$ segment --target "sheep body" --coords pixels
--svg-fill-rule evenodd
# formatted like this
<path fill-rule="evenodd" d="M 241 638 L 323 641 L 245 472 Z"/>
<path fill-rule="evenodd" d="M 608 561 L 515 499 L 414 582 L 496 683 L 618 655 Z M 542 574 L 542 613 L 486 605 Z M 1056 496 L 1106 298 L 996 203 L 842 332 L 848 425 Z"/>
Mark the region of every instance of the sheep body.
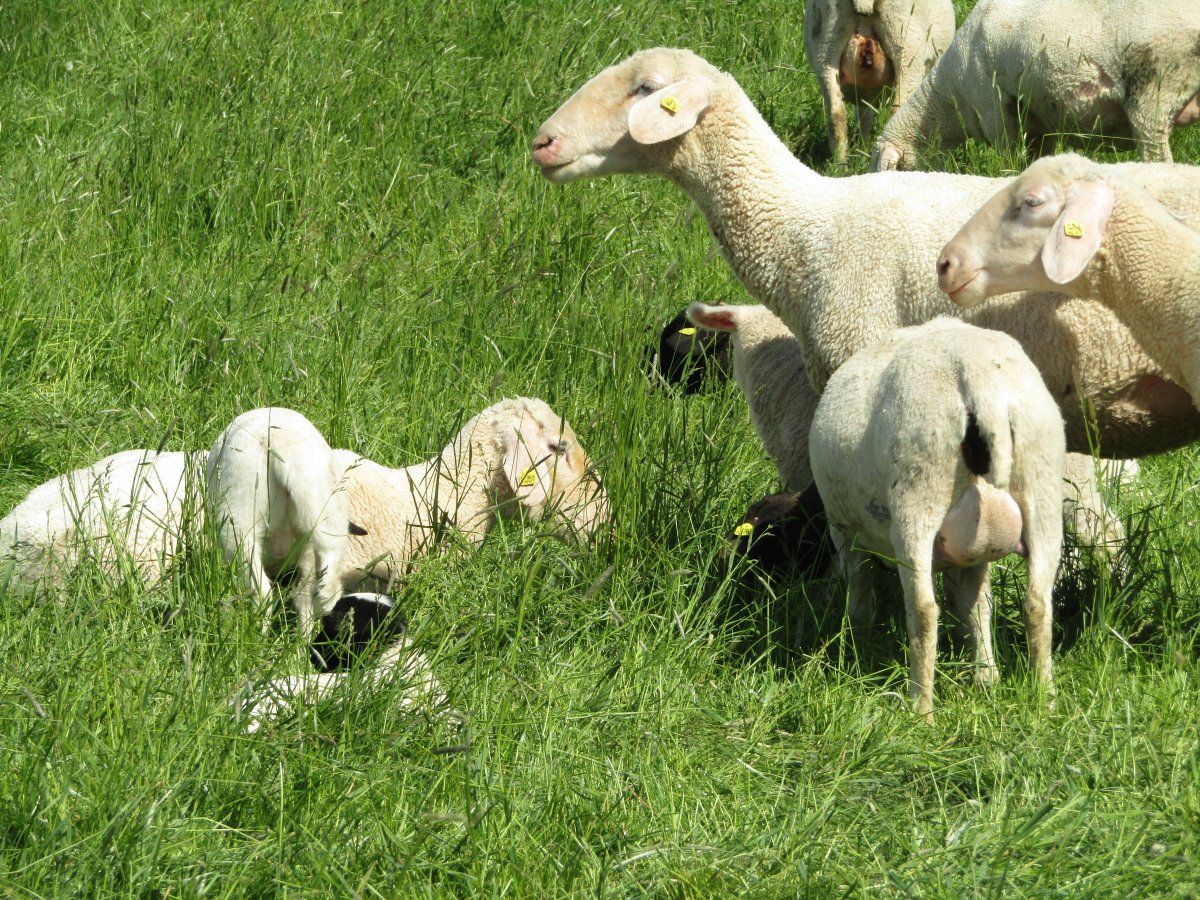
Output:
<path fill-rule="evenodd" d="M 595 76 L 544 123 L 533 143 L 533 158 L 548 179 L 561 184 L 580 177 L 622 173 L 653 173 L 672 179 L 696 201 L 728 262 L 751 294 L 780 317 L 800 340 L 808 375 L 819 390 L 844 360 L 894 330 L 954 311 L 938 293 L 932 265 L 940 248 L 972 211 L 1005 182 L 1000 179 L 942 173 L 884 173 L 833 179 L 819 176 L 793 157 L 732 78 L 688 51 L 659 49 L 641 52 Z M 963 316 L 975 325 L 1005 331 L 1018 339 L 1061 405 L 1071 449 L 1089 452 L 1095 436 L 1105 456 L 1138 456 L 1173 448 L 1200 436 L 1200 416 L 1187 395 L 1153 363 L 1117 318 L 1099 304 L 1058 296 L 1024 294 L 1004 298 Z M 1200 167 L 1160 163 L 1113 165 L 1167 203 L 1174 213 L 1200 224 Z M 673 114 L 661 105 L 668 96 L 678 111 Z"/>
<path fill-rule="evenodd" d="M 1062 289 L 1077 297 L 1099 300 L 1126 323 L 1137 340 L 1170 377 L 1188 391 L 1193 403 L 1200 404 L 1200 236 L 1124 173 L 1115 173 L 1072 153 L 1037 161 L 985 204 L 944 248 L 937 264 L 942 287 L 959 305 L 974 306 L 993 294 L 1026 284 Z"/>
<path fill-rule="evenodd" d="M 1051 592 L 1060 556 L 1065 441 L 1061 417 L 1039 374 L 1013 338 L 952 320 L 938 319 L 920 326 L 898 330 L 885 340 L 852 356 L 829 380 L 815 415 L 810 443 L 813 472 L 843 559 L 854 551 L 868 551 L 894 561 L 902 580 L 911 642 L 909 693 L 919 714 L 932 714 L 937 614 L 932 575 L 936 568 L 958 567 L 964 570 L 948 582 L 962 621 L 969 622 L 982 681 L 991 681 L 995 668 L 990 642 L 989 562 L 1016 551 L 1028 553 L 1029 582 L 1025 605 L 1032 667 L 1042 683 L 1051 686 L 1050 640 Z M 852 611 L 859 602 L 852 583 Z"/>
<path fill-rule="evenodd" d="M 108 571 L 116 572 L 125 561 L 149 584 L 159 580 L 178 550 L 185 530 L 203 522 L 203 505 L 199 502 L 205 454 L 134 449 L 120 452 L 46 482 L 34 489 L 0 521 L 0 576 L 6 575 L 10 590 L 29 591 L 47 584 L 59 584 L 83 559 L 94 559 Z"/>
<path fill-rule="evenodd" d="M 949 0 L 809 0 L 804 13 L 804 39 L 806 54 L 819 82 L 827 113 L 830 148 L 836 162 L 844 164 L 849 153 L 845 103 L 854 102 L 863 134 L 870 135 L 882 87 L 892 85 L 891 110 L 898 109 L 917 87 L 941 53 L 948 47 L 954 34 L 954 10 Z"/>
<path fill-rule="evenodd" d="M 1033 153 L 1046 152 L 1052 136 L 1100 134 L 1135 139 L 1144 160 L 1171 160 L 1169 136 L 1172 127 L 1193 123 L 1200 114 L 1200 23 L 1192 0 L 981 0 L 965 20 L 933 70 L 886 126 L 874 148 L 874 169 L 915 168 L 918 147 L 934 135 L 948 148 L 971 136 L 995 144 L 1013 143 L 1023 132 Z"/>

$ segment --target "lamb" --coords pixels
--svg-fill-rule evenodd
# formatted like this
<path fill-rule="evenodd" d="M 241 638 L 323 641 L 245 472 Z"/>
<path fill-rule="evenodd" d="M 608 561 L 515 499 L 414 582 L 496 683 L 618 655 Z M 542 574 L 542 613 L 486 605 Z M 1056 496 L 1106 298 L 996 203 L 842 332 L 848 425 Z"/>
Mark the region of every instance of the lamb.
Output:
<path fill-rule="evenodd" d="M 1012 337 L 949 319 L 937 319 L 920 326 L 898 330 L 881 342 L 854 355 L 829 380 L 814 417 L 810 448 L 814 479 L 824 501 L 840 557 L 847 566 L 864 550 L 894 561 L 902 581 L 910 641 L 909 695 L 918 714 L 932 718 L 938 610 L 934 594 L 933 571 L 947 568 L 946 587 L 976 650 L 978 681 L 989 684 L 997 675 L 990 637 L 991 603 L 987 563 L 1014 552 L 1028 555 L 1028 583 L 1024 608 L 1032 668 L 1039 681 L 1051 691 L 1051 594 L 1061 552 L 1065 438 L 1061 416 L 1040 375 Z M 851 610 L 859 599 L 851 585 Z"/>
<path fill-rule="evenodd" d="M 947 50 L 910 99 L 886 125 L 876 145 L 871 166 L 875 171 L 918 167 L 918 148 L 935 136 L 943 147 L 954 147 L 970 136 L 996 144 L 1012 144 L 1023 134 L 1031 155 L 1052 152 L 1056 136 L 1076 141 L 1091 134 L 1133 139 L 1144 160 L 1172 160 L 1168 137 L 1173 127 L 1189 125 L 1200 119 L 1200 24 L 1194 0 L 980 0 L 960 28 Z"/>
<path fill-rule="evenodd" d="M 175 556 L 184 533 L 203 521 L 201 473 L 207 454 L 133 449 L 106 456 L 95 463 L 57 477 L 35 488 L 0 521 L 0 583 L 12 591 L 31 592 L 43 586 L 60 584 L 84 559 L 93 559 L 112 574 L 129 567 L 148 583 L 158 582 Z"/>
<path fill-rule="evenodd" d="M 1183 391 L 1145 354 L 1117 317 L 1097 303 L 1043 295 L 1012 295 L 971 313 L 956 313 L 936 289 L 931 264 L 954 231 L 1005 180 L 944 173 L 886 173 L 833 179 L 821 177 L 792 157 L 732 77 L 686 50 L 660 49 L 641 52 L 595 76 L 542 125 L 532 144 L 532 157 L 548 180 L 562 184 L 580 177 L 622 173 L 653 173 L 672 179 L 695 200 L 730 265 L 753 297 L 779 316 L 800 340 L 808 376 L 819 391 L 840 363 L 893 330 L 952 312 L 979 326 L 995 328 L 1015 336 L 1038 368 L 1065 416 L 1069 449 L 1087 453 L 1096 441 L 1105 457 L 1139 456 L 1170 449 L 1200 437 L 1200 414 Z M 1141 163 L 1110 166 L 1150 190 L 1177 214 L 1200 226 L 1200 167 Z"/>
<path fill-rule="evenodd" d="M 1074 296 L 1098 300 L 1117 314 L 1166 375 L 1186 389 L 1193 403 L 1200 404 L 1200 236 L 1142 188 L 1079 156 L 1067 154 L 1037 161 L 975 213 L 946 246 L 938 260 L 939 284 L 955 303 L 972 308 L 991 295 L 1026 287 L 1063 290 Z"/>
<path fill-rule="evenodd" d="M 750 505 L 740 522 L 725 535 L 728 553 L 738 557 L 747 557 L 766 570 L 795 570 L 819 575 L 824 572 L 830 560 L 827 520 L 820 496 L 814 485 L 810 485 L 804 492 L 780 492 L 768 495 Z"/>
<path fill-rule="evenodd" d="M 722 382 L 727 378 L 729 336 L 723 333 L 699 332 L 687 318 L 683 309 L 664 326 L 659 338 L 656 354 L 652 354 L 655 367 L 664 380 L 671 384 L 681 384 L 684 394 L 698 393 L 708 378 Z"/>
<path fill-rule="evenodd" d="M 804 12 L 804 38 L 806 54 L 820 84 L 828 119 L 830 149 L 837 164 L 847 164 L 848 142 L 845 101 L 855 102 L 862 133 L 870 136 L 883 87 L 892 86 L 890 109 L 895 111 L 907 100 L 954 36 L 955 14 L 950 0 L 809 0 Z"/>
<path fill-rule="evenodd" d="M 476 546 L 501 517 L 550 515 L 559 536 L 591 536 L 609 517 L 608 500 L 588 457 L 569 425 L 542 400 L 518 398 L 494 404 L 469 421 L 437 458 L 402 469 L 389 469 L 347 450 L 332 450 L 308 420 L 289 410 L 262 410 L 242 417 L 215 442 L 209 456 L 209 496 L 222 527 L 222 543 L 230 557 L 239 552 L 248 565 L 249 586 L 263 595 L 302 535 L 318 548 L 300 573 L 312 581 L 322 571 L 328 575 L 312 593 L 313 620 L 329 610 L 339 592 L 357 588 L 369 579 L 389 585 L 412 557 L 436 544 L 451 529 Z M 307 481 L 286 474 L 300 460 Z"/>

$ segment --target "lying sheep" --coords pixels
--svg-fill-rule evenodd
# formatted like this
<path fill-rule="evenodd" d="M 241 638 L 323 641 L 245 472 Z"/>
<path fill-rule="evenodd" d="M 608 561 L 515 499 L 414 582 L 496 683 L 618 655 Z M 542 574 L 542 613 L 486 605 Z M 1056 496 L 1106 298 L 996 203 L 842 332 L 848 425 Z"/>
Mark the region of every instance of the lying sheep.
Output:
<path fill-rule="evenodd" d="M 47 584 L 59 584 L 85 559 L 95 560 L 107 571 L 116 573 L 126 564 L 150 584 L 159 580 L 177 553 L 183 533 L 203 520 L 200 477 L 206 454 L 135 449 L 117 453 L 37 486 L 0 521 L 0 583 L 15 591 L 30 591 Z"/>
<path fill-rule="evenodd" d="M 339 597 L 333 608 L 321 618 L 310 648 L 310 658 L 314 667 L 323 673 L 348 670 L 356 663 L 363 662 L 372 648 L 382 649 L 391 646 L 407 632 L 407 622 L 391 596 L 381 593 L 352 593 Z"/>
<path fill-rule="evenodd" d="M 794 158 L 732 78 L 686 50 L 656 49 L 640 53 L 596 75 L 543 124 L 532 144 L 533 159 L 550 182 L 565 183 L 581 177 L 621 173 L 655 173 L 675 181 L 695 200 L 730 265 L 751 294 L 781 318 L 800 339 L 807 373 L 818 390 L 845 359 L 899 327 L 921 323 L 949 310 L 936 286 L 931 263 L 956 229 L 1005 180 L 943 173 L 891 173 L 832 179 L 819 176 Z M 1200 437 L 1200 415 L 1185 392 L 1167 379 L 1113 314 L 1098 304 L 1052 296 L 1012 295 L 964 316 L 974 324 L 999 329 L 1017 337 L 1061 406 L 1071 450 L 1088 453 L 1095 438 L 1105 456 L 1138 456 L 1170 449 Z M 1180 215 L 1200 226 L 1200 167 L 1142 163 L 1111 166 L 1148 189 Z"/>
<path fill-rule="evenodd" d="M 672 384 L 680 384 L 684 393 L 698 393 L 707 378 L 722 381 L 727 377 L 729 348 L 729 339 L 727 334 L 700 331 L 688 320 L 685 310 L 679 312 L 663 329 L 659 338 L 655 360 L 655 367 L 665 382 Z"/>
<path fill-rule="evenodd" d="M 494 404 L 469 421 L 437 458 L 405 468 L 392 470 L 345 450 L 332 450 L 301 414 L 277 409 L 254 419 L 259 428 L 251 434 L 263 452 L 230 455 L 242 445 L 219 437 L 210 454 L 208 494 L 216 500 L 219 520 L 240 523 L 227 533 L 236 538 L 231 546 L 249 562 L 263 561 L 251 569 L 251 586 L 257 588 L 260 572 L 267 591 L 283 560 L 294 553 L 297 539 L 312 532 L 308 543 L 318 545 L 335 594 L 372 579 L 389 585 L 413 556 L 434 546 L 449 528 L 477 546 L 500 517 L 550 515 L 559 535 L 590 536 L 608 518 L 608 502 L 587 455 L 568 424 L 541 399 L 519 398 Z M 298 459 L 313 476 L 307 481 L 272 480 L 276 468 L 284 470 Z M 287 495 L 267 505 L 258 494 L 277 482 Z M 274 509 L 310 511 L 300 522 L 272 514 Z M 329 523 L 328 527 L 312 527 L 318 519 Z M 254 496 L 241 488 L 257 485 Z M 339 544 L 335 554 L 326 547 Z"/>
<path fill-rule="evenodd" d="M 342 588 L 340 569 L 350 530 L 362 531 L 351 523 L 342 469 L 321 433 L 302 414 L 286 408 L 268 407 L 242 413 L 217 437 L 209 452 L 206 465 L 207 499 L 225 561 L 241 560 L 243 579 L 264 603 L 269 598 L 273 579 L 283 570 L 293 570 L 300 578 L 292 593 L 298 615 L 300 635 L 309 636 L 316 621 L 332 610 Z"/>
<path fill-rule="evenodd" d="M 828 121 L 830 148 L 837 164 L 847 163 L 848 143 L 845 101 L 855 103 L 862 133 L 870 136 L 882 88 L 892 85 L 891 110 L 896 110 L 906 101 L 953 38 L 956 23 L 951 0 L 809 0 L 804 13 L 804 39 L 807 58 L 816 75 L 824 98 Z"/>
<path fill-rule="evenodd" d="M 1178 220 L 1167 208 L 1135 184 L 1082 157 L 1070 154 L 1038 160 L 982 207 L 946 246 L 936 264 L 941 287 L 957 305 L 972 307 L 991 295 L 1028 287 L 1063 290 L 1077 297 L 1097 299 L 1116 313 L 1168 377 L 1185 387 L 1194 403 L 1200 404 L 1200 234 Z"/>
<path fill-rule="evenodd" d="M 828 525 L 824 507 L 814 484 L 802 492 L 781 492 L 768 495 L 750 505 L 743 517 L 725 536 L 729 552 L 736 556 L 750 559 L 766 570 L 800 571 L 820 575 L 827 568 L 831 554 L 828 538 Z"/>
<path fill-rule="evenodd" d="M 848 568 L 863 550 L 894 561 L 903 584 L 910 644 L 909 694 L 919 715 L 932 716 L 938 611 L 932 574 L 939 569 L 962 569 L 947 576 L 946 587 L 976 650 L 978 680 L 989 684 L 997 675 L 990 637 L 991 603 L 987 563 L 1014 552 L 1028 555 L 1028 583 L 1024 609 L 1033 672 L 1051 690 L 1051 594 L 1060 556 L 1065 441 L 1061 417 L 1037 370 L 1010 336 L 947 319 L 936 319 L 921 326 L 898 330 L 885 340 L 852 356 L 829 380 L 814 417 L 810 446 L 814 478 L 829 516 L 839 554 Z M 851 609 L 860 604 L 852 583 Z"/>
<path fill-rule="evenodd" d="M 995 144 L 1011 144 L 1024 135 L 1029 152 L 1039 155 L 1052 151 L 1057 135 L 1072 141 L 1095 134 L 1134 140 L 1144 160 L 1172 160 L 1168 137 L 1173 127 L 1189 125 L 1200 119 L 1200 25 L 1194 0 L 979 0 L 933 70 L 884 128 L 873 153 L 873 170 L 908 169 L 918 167 L 918 149 L 933 138 L 948 149 L 971 137 Z"/>

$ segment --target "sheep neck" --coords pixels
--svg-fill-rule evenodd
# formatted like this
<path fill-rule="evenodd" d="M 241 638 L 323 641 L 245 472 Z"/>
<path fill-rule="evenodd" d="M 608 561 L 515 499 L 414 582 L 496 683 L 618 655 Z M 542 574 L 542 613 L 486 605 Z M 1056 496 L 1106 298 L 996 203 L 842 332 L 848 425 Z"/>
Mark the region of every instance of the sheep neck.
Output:
<path fill-rule="evenodd" d="M 1137 341 L 1170 378 L 1186 388 L 1195 403 L 1200 396 L 1200 289 L 1200 238 L 1159 204 L 1144 204 L 1119 192 L 1110 220 L 1120 227 L 1108 227 L 1104 246 L 1098 255 L 1099 266 L 1089 267 L 1084 277 L 1090 294 L 1101 298 L 1124 321 Z"/>
<path fill-rule="evenodd" d="M 699 207 L 726 260 L 751 294 L 778 315 L 788 299 L 789 283 L 805 277 L 813 254 L 806 252 L 805 237 L 819 227 L 809 208 L 819 208 L 824 179 L 798 161 L 772 130 L 742 90 L 732 81 L 716 89 L 710 106 L 701 122 L 684 138 L 676 142 L 663 174 L 687 193 Z"/>
<path fill-rule="evenodd" d="M 435 460 L 422 464 L 421 478 L 412 478 L 414 506 L 420 519 L 420 528 L 432 534 L 441 526 L 447 525 L 459 531 L 474 545 L 480 545 L 493 522 L 492 485 L 495 477 L 489 453 L 479 442 L 469 439 L 454 440 Z"/>

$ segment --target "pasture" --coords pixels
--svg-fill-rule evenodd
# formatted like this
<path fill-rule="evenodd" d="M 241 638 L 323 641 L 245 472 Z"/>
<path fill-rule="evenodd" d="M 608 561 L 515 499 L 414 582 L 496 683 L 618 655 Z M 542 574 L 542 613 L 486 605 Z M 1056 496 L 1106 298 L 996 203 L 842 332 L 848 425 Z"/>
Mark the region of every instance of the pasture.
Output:
<path fill-rule="evenodd" d="M 601 470 L 616 513 L 613 531 L 588 548 L 564 544 L 533 527 L 494 531 L 480 551 L 421 559 L 397 599 L 464 724 L 397 704 L 403 683 L 372 693 L 354 688 L 250 735 L 229 712 L 243 684 L 297 670 L 303 655 L 293 631 L 260 634 L 259 619 L 205 532 L 195 535 L 172 577 L 157 588 L 85 567 L 54 600 L 0 595 L 0 888 L 2 896 L 473 896 L 1196 895 L 1200 890 L 1200 545 L 1199 460 L 1193 448 L 1146 460 L 1136 484 L 1115 500 L 1131 533 L 1120 572 L 1080 552 L 1065 561 L 1056 595 L 1056 707 L 1046 711 L 1026 673 L 1019 559 L 995 566 L 1000 683 L 989 693 L 973 688 L 965 658 L 940 656 L 936 723 L 927 727 L 904 704 L 907 641 L 898 585 L 870 633 L 856 640 L 822 583 L 765 578 L 721 556 L 725 530 L 777 481 L 733 383 L 686 398 L 647 378 L 647 353 L 661 325 L 689 301 L 748 301 L 682 193 L 662 180 L 623 178 L 551 186 L 529 161 L 529 142 L 541 122 L 584 80 L 637 49 L 662 44 L 691 47 L 734 75 L 799 158 L 830 172 L 820 96 L 803 54 L 799 3 L 660 1 L 621 6 L 519 2 L 235 2 L 15 0 L 0 12 L 0 514 L 46 479 L 126 447 L 205 448 L 237 412 L 268 404 L 302 410 L 332 443 L 397 467 L 431 457 L 471 415 L 503 396 L 541 396 L 567 417 Z M 1023 158 L 973 143 L 944 159 L 945 169 L 999 175 L 1022 169 Z M 1200 163 L 1200 128 L 1173 136 L 1175 160 Z M 868 147 L 856 141 L 850 168 L 866 169 Z"/>

